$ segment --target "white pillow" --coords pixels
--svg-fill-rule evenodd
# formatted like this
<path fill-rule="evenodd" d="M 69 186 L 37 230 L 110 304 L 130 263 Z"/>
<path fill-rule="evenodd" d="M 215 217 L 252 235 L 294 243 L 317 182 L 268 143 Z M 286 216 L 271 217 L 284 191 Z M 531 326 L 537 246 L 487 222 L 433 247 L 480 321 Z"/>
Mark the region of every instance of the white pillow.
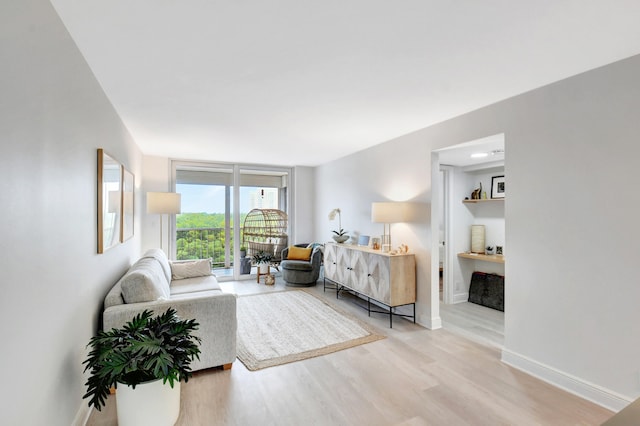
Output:
<path fill-rule="evenodd" d="M 211 263 L 210 259 L 199 259 L 201 260 L 187 261 L 170 262 L 172 277 L 173 280 L 177 280 L 196 277 L 211 275 Z"/>

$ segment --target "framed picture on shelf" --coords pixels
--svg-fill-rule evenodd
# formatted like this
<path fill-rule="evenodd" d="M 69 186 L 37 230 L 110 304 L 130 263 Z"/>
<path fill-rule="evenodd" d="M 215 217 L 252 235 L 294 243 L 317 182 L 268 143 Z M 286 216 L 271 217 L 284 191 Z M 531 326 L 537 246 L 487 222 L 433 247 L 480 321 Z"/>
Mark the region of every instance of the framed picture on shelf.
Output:
<path fill-rule="evenodd" d="M 360 235 L 358 241 L 358 245 L 361 246 L 368 246 L 369 244 L 370 237 L 367 235 Z"/>
<path fill-rule="evenodd" d="M 494 199 L 501 198 L 505 198 L 505 176 L 492 176 L 491 193 L 491 198 Z"/>

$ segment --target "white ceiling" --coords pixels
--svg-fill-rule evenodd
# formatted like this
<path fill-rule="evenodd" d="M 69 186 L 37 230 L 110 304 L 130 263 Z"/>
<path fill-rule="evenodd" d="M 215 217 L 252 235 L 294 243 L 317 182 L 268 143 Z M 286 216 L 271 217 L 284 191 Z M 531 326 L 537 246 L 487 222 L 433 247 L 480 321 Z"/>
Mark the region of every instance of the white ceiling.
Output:
<path fill-rule="evenodd" d="M 634 0 L 262 0 L 50 0 L 114 106 L 144 154 L 193 159 L 287 165 L 317 165 L 546 84 L 640 53 L 640 1 Z"/>

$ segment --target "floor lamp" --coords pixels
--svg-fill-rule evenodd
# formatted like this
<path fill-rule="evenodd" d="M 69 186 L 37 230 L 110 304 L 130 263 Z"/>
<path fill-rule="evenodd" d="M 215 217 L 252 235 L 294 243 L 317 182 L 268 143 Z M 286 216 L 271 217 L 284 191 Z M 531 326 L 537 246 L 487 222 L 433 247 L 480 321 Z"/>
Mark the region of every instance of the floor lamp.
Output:
<path fill-rule="evenodd" d="M 383 233 L 381 246 L 382 252 L 389 252 L 391 249 L 391 238 L 390 231 L 392 223 L 403 222 L 407 220 L 407 214 L 406 203 L 398 202 L 373 202 L 371 208 L 371 214 L 372 222 L 377 223 L 383 223 Z"/>
<path fill-rule="evenodd" d="M 163 249 L 163 240 L 162 236 L 163 232 L 163 225 L 162 218 L 164 214 L 177 214 L 181 213 L 181 194 L 177 193 L 157 192 L 147 192 L 147 214 L 160 214 L 160 248 Z"/>

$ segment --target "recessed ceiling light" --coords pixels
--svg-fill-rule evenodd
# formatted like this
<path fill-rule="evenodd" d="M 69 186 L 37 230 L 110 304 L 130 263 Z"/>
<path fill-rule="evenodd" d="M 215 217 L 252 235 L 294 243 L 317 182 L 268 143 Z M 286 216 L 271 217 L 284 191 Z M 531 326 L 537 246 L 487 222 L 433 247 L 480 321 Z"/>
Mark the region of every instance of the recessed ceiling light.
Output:
<path fill-rule="evenodd" d="M 471 158 L 483 158 L 488 156 L 488 153 L 484 152 L 477 152 L 479 153 L 475 153 L 471 154 Z"/>

